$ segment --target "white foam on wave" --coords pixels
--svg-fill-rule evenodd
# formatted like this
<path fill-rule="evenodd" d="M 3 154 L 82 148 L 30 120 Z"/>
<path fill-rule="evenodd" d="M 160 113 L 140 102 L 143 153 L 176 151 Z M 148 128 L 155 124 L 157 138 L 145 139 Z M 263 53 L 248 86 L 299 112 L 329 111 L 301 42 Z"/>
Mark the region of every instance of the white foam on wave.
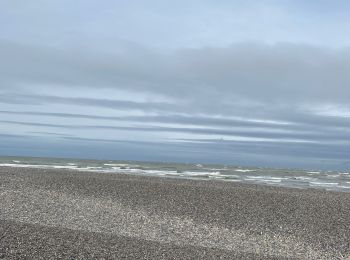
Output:
<path fill-rule="evenodd" d="M 269 179 L 274 177 L 266 176 L 246 176 L 245 179 L 251 179 L 255 180 L 264 179 Z"/>
<path fill-rule="evenodd" d="M 225 172 L 223 174 L 219 171 L 213 171 L 213 169 L 202 168 L 198 171 L 184 171 L 144 168 L 140 168 L 140 166 L 130 164 L 103 164 L 100 166 L 90 166 L 80 167 L 75 163 L 67 163 L 66 165 L 40 164 L 26 164 L 22 162 L 16 163 L 12 160 L 11 163 L 0 163 L 0 166 L 30 168 L 53 169 L 62 169 L 93 172 L 120 173 L 153 176 L 164 176 L 184 178 L 206 179 L 209 178 L 217 180 L 233 181 L 238 182 L 250 182 L 261 184 L 295 187 L 310 187 L 317 188 L 317 187 L 329 190 L 337 190 L 346 192 L 350 191 L 350 182 L 347 178 L 350 174 L 346 172 L 336 174 L 333 172 L 327 172 L 328 174 L 311 177 L 305 173 L 305 176 L 293 176 L 259 175 L 258 173 L 253 175 L 238 174 L 229 174 Z M 232 169 L 231 173 L 238 172 L 244 172 L 255 171 L 248 169 Z M 332 177 L 340 177 L 343 176 L 341 181 L 335 182 L 339 179 L 335 179 Z M 345 176 L 347 181 L 344 181 Z"/>
<path fill-rule="evenodd" d="M 338 186 L 337 187 L 337 188 L 346 189 L 350 189 L 350 186 L 346 186 L 340 185 Z"/>
<path fill-rule="evenodd" d="M 339 183 L 327 182 L 310 182 L 310 185 L 323 186 L 335 186 L 339 185 Z"/>
<path fill-rule="evenodd" d="M 234 169 L 234 171 L 239 172 L 250 172 L 254 170 L 246 169 Z"/>
<path fill-rule="evenodd" d="M 48 166 L 49 168 L 60 169 L 74 169 L 78 168 L 77 166 L 73 165 L 61 165 L 63 166 L 59 165 L 51 165 L 53 166 Z"/>
<path fill-rule="evenodd" d="M 266 180 L 261 180 L 267 183 L 279 183 L 283 180 L 278 180 L 268 179 L 264 179 Z"/>
<path fill-rule="evenodd" d="M 286 177 L 269 177 L 270 179 L 275 180 L 280 180 L 289 179 Z"/>
<path fill-rule="evenodd" d="M 110 170 L 121 171 L 127 171 L 136 170 L 131 168 L 130 168 L 127 166 L 114 166 L 110 168 L 112 169 Z"/>
<path fill-rule="evenodd" d="M 342 176 L 339 174 L 327 174 L 326 176 L 330 178 L 336 178 Z"/>
<path fill-rule="evenodd" d="M 29 168 L 42 168 L 51 167 L 48 165 L 40 165 L 24 164 L 18 164 L 2 163 L 4 164 L 0 164 L 0 166 L 10 167 L 14 167 Z"/>
<path fill-rule="evenodd" d="M 314 180 L 315 178 L 310 177 L 298 176 L 296 177 L 290 177 L 291 180 L 306 180 L 304 181 Z"/>
<path fill-rule="evenodd" d="M 142 170 L 142 173 L 150 175 L 159 175 L 164 173 L 166 175 L 175 175 L 179 174 L 175 171 L 171 171 L 155 170 Z"/>
<path fill-rule="evenodd" d="M 261 183 L 280 183 L 284 180 L 285 180 L 289 179 L 286 177 L 282 177 L 264 176 L 248 176 L 243 180 L 249 181 L 253 181 Z"/>
<path fill-rule="evenodd" d="M 192 171 L 187 171 L 181 172 L 166 170 L 168 171 L 162 170 L 142 170 L 141 173 L 153 175 L 168 176 L 175 176 L 188 177 L 192 177 L 199 176 L 197 177 L 204 176 L 212 177 L 216 176 L 220 176 L 220 172 L 210 172 L 200 171 L 196 172 Z"/>
<path fill-rule="evenodd" d="M 117 163 L 119 164 L 112 163 L 114 164 L 110 163 L 106 163 L 108 164 L 104 164 L 105 166 L 118 167 L 127 167 L 130 165 L 128 164 L 121 164 Z"/>
<path fill-rule="evenodd" d="M 183 174 L 193 176 L 202 176 L 200 175 L 215 176 L 220 175 L 220 172 L 207 172 L 203 171 L 197 172 L 190 171 L 186 171 L 184 172 L 183 173 Z"/>
<path fill-rule="evenodd" d="M 238 179 L 242 177 L 238 175 L 228 174 L 219 174 L 221 175 L 217 175 L 224 178 L 231 178 Z"/>
<path fill-rule="evenodd" d="M 29 168 L 35 168 L 52 169 L 73 169 L 71 170 L 77 169 L 77 166 L 67 165 L 45 165 L 27 164 L 16 164 L 2 163 L 4 164 L 0 164 L 0 166 L 11 167 Z"/>
<path fill-rule="evenodd" d="M 110 172 L 121 173 L 132 173 L 136 174 L 153 175 L 178 175 L 180 174 L 176 171 L 155 170 L 149 169 L 142 169 L 126 167 L 117 167 L 115 166 L 110 169 L 108 169 L 106 170 Z"/>
<path fill-rule="evenodd" d="M 313 174 L 320 174 L 320 172 L 318 171 L 310 171 L 306 173 Z"/>
<path fill-rule="evenodd" d="M 86 171 L 100 171 L 104 169 L 102 167 L 88 166 L 87 167 L 83 167 L 75 168 L 75 170 Z"/>

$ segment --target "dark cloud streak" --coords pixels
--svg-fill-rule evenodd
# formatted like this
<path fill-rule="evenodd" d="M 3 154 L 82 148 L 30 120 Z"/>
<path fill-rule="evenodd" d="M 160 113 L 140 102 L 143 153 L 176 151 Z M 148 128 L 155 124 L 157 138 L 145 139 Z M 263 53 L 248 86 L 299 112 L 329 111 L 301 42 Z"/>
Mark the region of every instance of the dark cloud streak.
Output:
<path fill-rule="evenodd" d="M 267 140 L 298 142 L 345 142 L 344 139 L 348 136 L 349 132 L 344 133 L 336 132 L 325 133 L 321 132 L 313 132 L 309 133 L 301 132 L 272 132 L 259 130 L 255 130 L 250 128 L 245 129 L 220 129 L 206 128 L 174 127 L 152 126 L 123 126 L 101 125 L 58 124 L 46 123 L 28 122 L 8 120 L 0 120 L 0 123 L 7 124 L 38 127 L 45 127 L 61 129 L 70 129 L 93 130 L 93 129 L 100 130 L 115 130 L 126 131 L 149 132 L 158 133 L 156 132 L 181 133 L 203 135 L 212 135 L 221 136 L 224 138 L 237 137 L 266 139 Z M 259 142 L 259 139 L 254 141 Z"/>

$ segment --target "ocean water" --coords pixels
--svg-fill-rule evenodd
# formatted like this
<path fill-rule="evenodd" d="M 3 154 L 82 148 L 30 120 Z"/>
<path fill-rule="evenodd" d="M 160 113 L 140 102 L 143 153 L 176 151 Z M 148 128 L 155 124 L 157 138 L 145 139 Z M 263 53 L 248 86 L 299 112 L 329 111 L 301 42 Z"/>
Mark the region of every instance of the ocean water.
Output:
<path fill-rule="evenodd" d="M 249 183 L 274 186 L 301 188 L 305 189 L 310 188 L 322 189 L 334 191 L 350 192 L 350 172 L 326 171 L 311 171 L 291 169 L 280 169 L 254 168 L 226 165 L 200 164 L 164 163 L 137 162 L 133 161 L 90 160 L 68 159 L 36 158 L 20 157 L 0 157 L 0 166 L 15 167 L 23 167 L 53 169 L 65 169 L 81 171 L 134 174 L 134 175 L 155 176 L 177 178 L 223 181 Z"/>

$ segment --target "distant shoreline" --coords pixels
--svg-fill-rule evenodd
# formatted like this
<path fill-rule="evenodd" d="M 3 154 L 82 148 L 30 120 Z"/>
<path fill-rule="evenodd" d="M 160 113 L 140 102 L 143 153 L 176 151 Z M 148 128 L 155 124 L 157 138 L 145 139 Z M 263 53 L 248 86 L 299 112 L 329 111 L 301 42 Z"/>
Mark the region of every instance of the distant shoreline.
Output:
<path fill-rule="evenodd" d="M 157 176 L 184 179 L 207 180 L 223 181 L 265 185 L 272 186 L 307 189 L 312 188 L 334 191 L 350 192 L 350 171 L 332 171 L 289 169 L 269 168 L 236 166 L 230 165 L 168 163 L 158 162 L 118 161 L 62 159 L 57 158 L 0 157 L 0 166 L 47 169 L 65 169 L 79 171 L 99 172 L 123 174 L 130 174 L 144 176 Z"/>
<path fill-rule="evenodd" d="M 98 258 L 171 259 L 180 255 L 185 259 L 194 258 L 211 259 L 209 258 L 268 259 L 302 258 L 311 259 L 340 259 L 350 252 L 350 193 L 307 189 L 300 189 L 228 182 L 190 180 L 107 173 L 83 172 L 78 171 L 5 167 L 0 167 L 0 234 L 5 234 L 1 237 L 0 250 L 0 258 L 23 257 L 36 258 L 40 257 L 47 258 L 57 257 L 68 258 Z"/>

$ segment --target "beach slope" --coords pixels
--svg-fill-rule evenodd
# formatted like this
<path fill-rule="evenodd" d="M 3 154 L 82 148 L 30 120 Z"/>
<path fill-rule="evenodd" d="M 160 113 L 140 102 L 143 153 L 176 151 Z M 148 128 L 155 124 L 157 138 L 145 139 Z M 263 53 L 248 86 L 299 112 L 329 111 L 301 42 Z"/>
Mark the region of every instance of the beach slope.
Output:
<path fill-rule="evenodd" d="M 311 189 L 305 190 L 252 185 L 218 181 L 199 181 L 152 177 L 58 170 L 0 167 L 0 258 L 9 259 L 194 259 L 347 259 L 350 255 L 350 193 L 332 192 Z"/>

